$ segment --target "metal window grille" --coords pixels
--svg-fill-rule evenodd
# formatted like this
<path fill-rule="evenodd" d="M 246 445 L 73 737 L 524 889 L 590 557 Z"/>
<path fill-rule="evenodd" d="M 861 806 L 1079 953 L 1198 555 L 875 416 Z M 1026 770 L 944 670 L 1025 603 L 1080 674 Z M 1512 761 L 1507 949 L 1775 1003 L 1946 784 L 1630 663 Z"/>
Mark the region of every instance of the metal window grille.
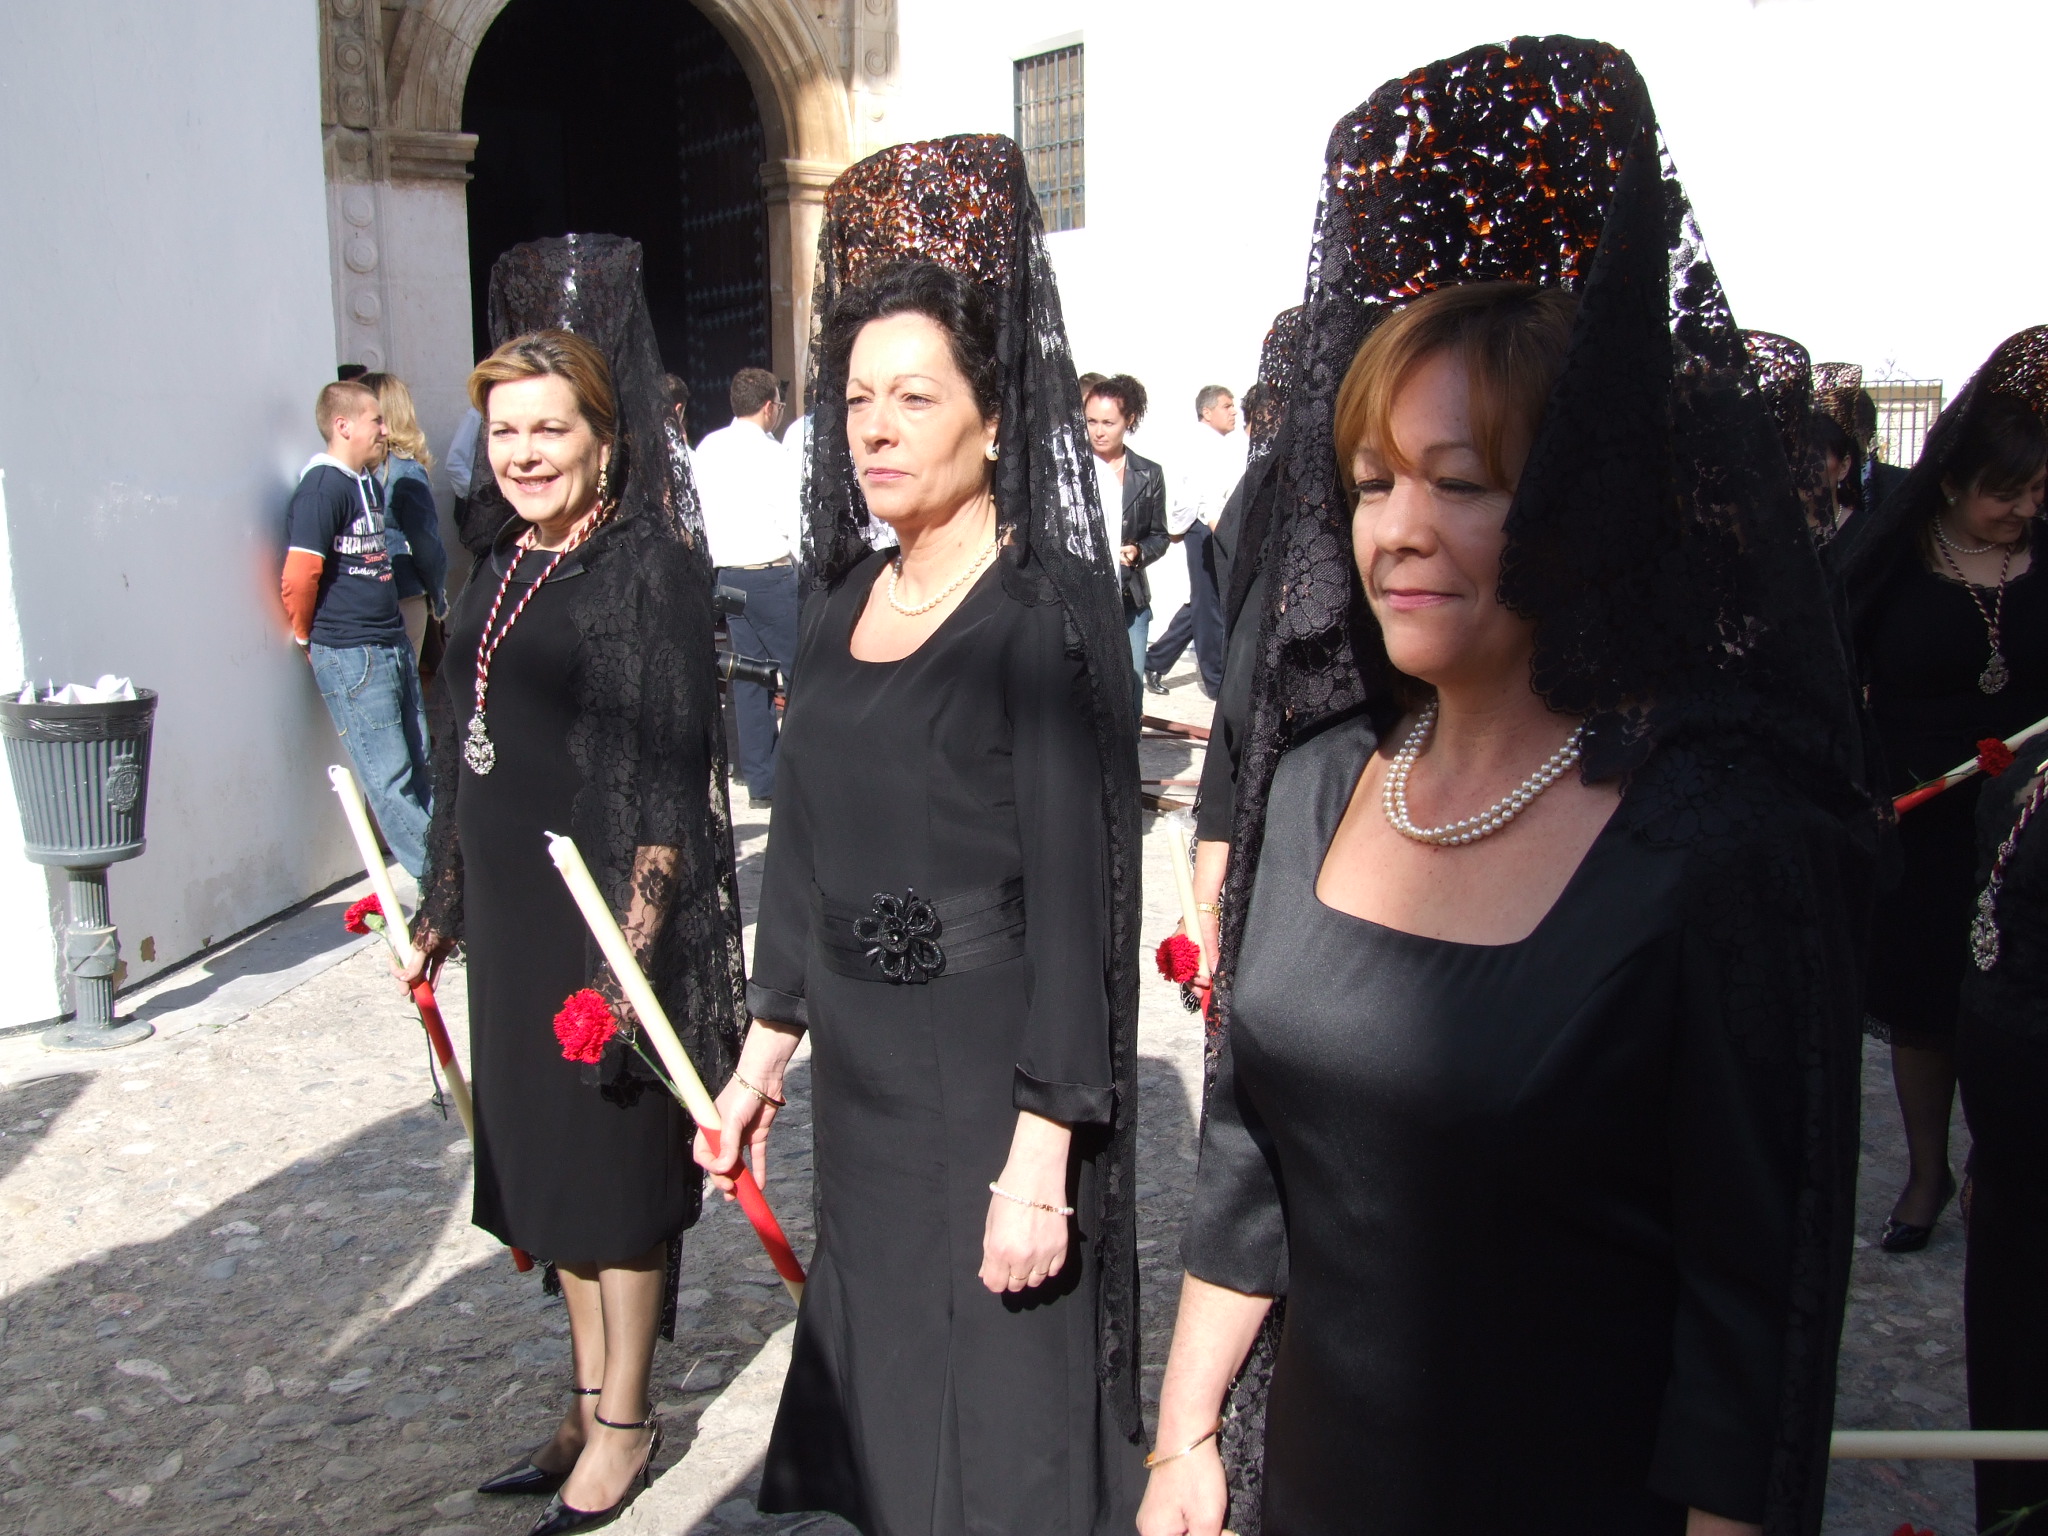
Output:
<path fill-rule="evenodd" d="M 1877 412 L 1877 457 L 1884 463 L 1908 468 L 1917 461 L 1927 434 L 1944 403 L 1943 383 L 1939 380 L 1896 380 L 1867 386 Z"/>
<path fill-rule="evenodd" d="M 1014 74 L 1016 139 L 1024 153 L 1033 190 L 1039 201 L 1044 224 L 1049 232 L 1083 228 L 1085 207 L 1083 48 L 1078 44 L 1016 61 Z"/>

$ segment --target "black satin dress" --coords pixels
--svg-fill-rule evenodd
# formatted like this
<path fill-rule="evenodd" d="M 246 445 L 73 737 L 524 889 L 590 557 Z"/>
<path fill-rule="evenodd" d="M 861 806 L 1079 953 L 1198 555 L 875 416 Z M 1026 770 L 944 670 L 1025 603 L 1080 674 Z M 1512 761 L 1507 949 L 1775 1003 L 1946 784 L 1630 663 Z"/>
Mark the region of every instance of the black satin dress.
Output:
<path fill-rule="evenodd" d="M 2048 715 L 2048 581 L 2034 565 L 2006 587 L 2001 648 L 2012 676 L 2002 691 L 1986 695 L 1977 684 L 1991 653 L 1986 623 L 1967 590 L 1914 560 L 1894 580 L 1872 625 L 1867 648 L 1871 715 L 1884 751 L 1888 794 L 1898 796 L 1970 759 L 1982 738 L 2005 738 Z M 1975 815 L 1983 781 L 1976 777 L 1907 812 L 1897 824 L 1902 864 L 1898 883 L 1876 903 L 1866 1004 L 1873 1034 L 1910 1047 L 1947 1049 L 1953 1041 L 1975 891 Z M 1995 589 L 1979 589 L 1987 607 L 1995 601 Z"/>
<path fill-rule="evenodd" d="M 811 1043 L 818 1237 L 758 1501 L 764 1513 L 831 1509 L 873 1536 L 1126 1536 L 1142 1478 L 1137 1450 L 1120 1437 L 1096 1376 L 1099 1277 L 1090 1248 L 1106 1196 L 1096 1165 L 1114 1102 L 1108 996 L 1108 906 L 1099 764 L 1081 664 L 1066 652 L 1062 607 L 1019 601 L 997 563 L 917 652 L 893 663 L 855 661 L 850 635 L 885 560 L 876 555 L 808 605 L 784 728 L 749 998 L 756 1017 L 806 1025 Z M 985 1221 L 1021 1108 L 1074 1126 L 1071 1203 L 1076 1210 L 1064 1272 L 1037 1290 L 998 1298 L 978 1281 Z M 975 918 L 947 918 L 938 937 L 946 964 L 931 980 L 895 983 L 864 956 L 849 923 L 880 894 L 980 907 Z"/>
<path fill-rule="evenodd" d="M 1335 911 L 1314 894 L 1324 856 L 1375 742 L 1369 725 L 1354 720 L 1294 749 L 1277 769 L 1236 981 L 1232 1021 L 1208 1107 L 1185 1263 L 1193 1275 L 1239 1292 L 1287 1297 L 1267 1411 L 1263 1527 L 1268 1536 L 1677 1536 L 1692 1505 L 1733 1519 L 1760 1519 L 1776 1430 L 1800 1171 L 1800 1083 L 1742 1049 L 1721 1013 L 1714 944 L 1688 923 L 1695 855 L 1638 841 L 1618 810 L 1535 932 L 1515 944 L 1480 946 L 1418 937 Z"/>
<path fill-rule="evenodd" d="M 587 573 L 573 553 L 531 599 L 495 654 L 489 676 L 487 725 L 498 755 L 490 775 L 463 774 L 455 804 L 462 856 L 472 1075 L 477 1131 L 473 1223 L 546 1261 L 611 1263 L 633 1259 L 683 1230 L 698 1210 L 698 1179 L 689 1149 L 690 1126 L 666 1092 L 643 1092 L 630 1104 L 606 1096 L 563 1056 L 552 1023 L 567 996 L 588 984 L 590 964 L 585 922 L 546 851 L 545 831 L 568 831 L 581 779 L 569 746 L 578 721 L 577 673 L 586 664 L 572 607 L 593 594 Z M 508 558 L 521 562 L 500 612 L 499 625 L 552 557 L 499 544 L 454 605 L 443 677 L 461 728 L 473 713 L 477 642 Z"/>

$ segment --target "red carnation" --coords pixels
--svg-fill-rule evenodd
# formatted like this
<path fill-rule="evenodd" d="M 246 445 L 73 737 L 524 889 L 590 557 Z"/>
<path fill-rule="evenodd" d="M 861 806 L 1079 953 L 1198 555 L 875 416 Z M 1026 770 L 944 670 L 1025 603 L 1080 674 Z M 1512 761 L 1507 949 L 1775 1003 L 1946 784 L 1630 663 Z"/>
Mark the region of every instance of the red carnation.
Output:
<path fill-rule="evenodd" d="M 1988 777 L 1995 777 L 2010 768 L 2015 760 L 2015 755 L 2001 739 L 1987 738 L 1977 742 L 1977 766 L 1980 772 Z"/>
<path fill-rule="evenodd" d="M 373 894 L 356 901 L 344 913 L 344 928 L 351 934 L 360 935 L 381 929 L 383 915 L 378 897 Z M 374 925 L 370 921 L 371 917 L 378 920 Z"/>
<path fill-rule="evenodd" d="M 1155 958 L 1160 973 L 1168 980 L 1177 984 L 1185 984 L 1194 980 L 1200 971 L 1201 955 L 1198 944 L 1186 934 L 1176 932 L 1164 939 L 1158 947 Z"/>
<path fill-rule="evenodd" d="M 1890 1536 L 1935 1536 L 1935 1532 L 1929 1528 L 1917 1527 L 1910 1520 L 1898 1526 Z"/>
<path fill-rule="evenodd" d="M 587 987 L 572 994 L 555 1017 L 554 1030 L 566 1060 L 584 1063 L 595 1063 L 599 1061 L 606 1046 L 617 1032 L 617 1023 L 610 1007 L 602 995 Z"/>

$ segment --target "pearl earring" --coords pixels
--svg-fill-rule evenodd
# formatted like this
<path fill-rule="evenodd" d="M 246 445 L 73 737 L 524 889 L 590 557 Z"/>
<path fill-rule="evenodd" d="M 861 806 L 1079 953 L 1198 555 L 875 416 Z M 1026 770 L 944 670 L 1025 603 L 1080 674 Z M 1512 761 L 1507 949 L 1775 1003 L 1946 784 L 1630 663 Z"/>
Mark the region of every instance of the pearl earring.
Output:
<path fill-rule="evenodd" d="M 995 443 L 990 443 L 985 449 L 985 458 L 992 462 L 999 460 L 999 449 Z"/>

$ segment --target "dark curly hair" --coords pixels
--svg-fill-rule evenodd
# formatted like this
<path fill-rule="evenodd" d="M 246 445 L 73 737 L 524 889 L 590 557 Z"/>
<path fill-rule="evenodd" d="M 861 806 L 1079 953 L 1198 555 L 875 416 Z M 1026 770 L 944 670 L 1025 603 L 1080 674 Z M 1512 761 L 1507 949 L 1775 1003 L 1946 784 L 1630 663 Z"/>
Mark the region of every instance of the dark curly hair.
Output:
<path fill-rule="evenodd" d="M 976 283 L 956 271 L 926 260 L 899 260 L 880 265 L 839 295 L 824 321 L 820 337 L 825 376 L 845 378 L 853 342 L 867 323 L 899 314 L 922 314 L 946 332 L 955 364 L 969 382 L 984 422 L 1001 414 L 1001 385 L 996 318 L 991 304 Z"/>
<path fill-rule="evenodd" d="M 1126 419 L 1126 430 L 1136 430 L 1140 425 L 1147 409 L 1147 396 L 1144 386 L 1135 378 L 1127 374 L 1118 374 L 1102 380 L 1086 390 L 1084 403 L 1095 398 L 1104 398 L 1115 402 Z"/>

